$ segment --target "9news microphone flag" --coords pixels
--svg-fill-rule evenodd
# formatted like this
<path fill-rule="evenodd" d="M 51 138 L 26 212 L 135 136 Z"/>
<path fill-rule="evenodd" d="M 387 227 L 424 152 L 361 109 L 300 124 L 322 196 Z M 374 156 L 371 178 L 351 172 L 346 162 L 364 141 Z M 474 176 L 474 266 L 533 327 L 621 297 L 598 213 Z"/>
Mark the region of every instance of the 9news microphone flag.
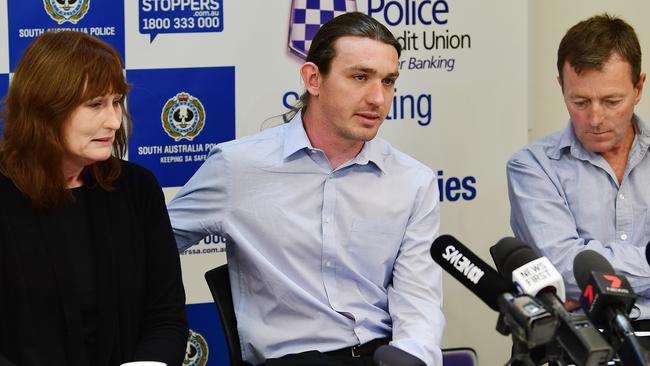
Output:
<path fill-rule="evenodd" d="M 435 239 L 430 249 L 430 253 L 434 261 L 440 265 L 447 273 L 451 275 L 473 293 L 487 305 L 495 311 L 499 311 L 498 297 L 505 293 L 511 293 L 515 291 L 515 287 L 469 249 L 455 238 L 449 235 L 442 235 Z"/>

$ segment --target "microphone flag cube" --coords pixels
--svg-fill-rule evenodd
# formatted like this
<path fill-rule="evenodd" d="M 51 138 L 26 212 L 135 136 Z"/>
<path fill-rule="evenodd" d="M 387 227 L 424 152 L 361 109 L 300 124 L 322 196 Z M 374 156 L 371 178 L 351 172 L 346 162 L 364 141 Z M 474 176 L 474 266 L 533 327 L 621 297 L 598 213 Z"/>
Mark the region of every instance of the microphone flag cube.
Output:
<path fill-rule="evenodd" d="M 625 315 L 629 313 L 636 299 L 636 296 L 626 277 L 612 273 L 608 273 L 596 271 L 592 271 L 587 284 L 582 291 L 580 298 L 581 307 L 586 310 L 589 316 L 597 326 L 603 326 L 607 320 L 606 313 L 607 309 L 620 309 Z"/>
<path fill-rule="evenodd" d="M 554 288 L 556 294 L 564 303 L 566 295 L 564 281 L 562 276 L 546 257 L 540 257 L 516 269 L 512 273 L 512 279 L 514 284 L 522 293 L 536 296 L 541 290 L 549 288 Z"/>

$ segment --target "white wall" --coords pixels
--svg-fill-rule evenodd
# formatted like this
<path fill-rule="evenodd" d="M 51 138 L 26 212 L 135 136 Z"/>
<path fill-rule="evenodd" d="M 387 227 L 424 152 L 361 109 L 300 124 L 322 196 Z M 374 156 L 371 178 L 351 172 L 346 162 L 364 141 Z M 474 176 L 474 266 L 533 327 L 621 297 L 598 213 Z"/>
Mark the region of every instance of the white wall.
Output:
<path fill-rule="evenodd" d="M 606 0 L 577 0 L 571 1 L 553 0 L 531 1 L 532 24 L 531 71 L 530 87 L 531 99 L 532 128 L 529 132 L 529 137 L 531 141 L 565 127 L 568 121 L 568 117 L 557 80 L 556 56 L 559 43 L 564 34 L 572 25 L 593 15 L 605 12 L 621 17 L 634 27 L 637 32 L 643 53 L 642 64 L 642 72 L 647 72 L 650 65 L 650 23 L 647 18 L 650 13 L 650 2 L 642 0 L 610 1 Z M 637 107 L 636 112 L 643 118 L 650 119 L 650 104 L 644 98 Z"/>

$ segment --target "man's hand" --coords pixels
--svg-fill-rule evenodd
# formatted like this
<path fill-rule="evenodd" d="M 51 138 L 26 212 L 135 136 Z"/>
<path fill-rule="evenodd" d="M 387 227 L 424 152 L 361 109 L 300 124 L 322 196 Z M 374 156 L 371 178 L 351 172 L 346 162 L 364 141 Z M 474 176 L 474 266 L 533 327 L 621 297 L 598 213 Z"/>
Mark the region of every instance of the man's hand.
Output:
<path fill-rule="evenodd" d="M 564 302 L 564 306 L 565 310 L 569 311 L 573 311 L 579 308 L 580 308 L 580 303 L 577 301 L 572 299 L 568 299 Z"/>

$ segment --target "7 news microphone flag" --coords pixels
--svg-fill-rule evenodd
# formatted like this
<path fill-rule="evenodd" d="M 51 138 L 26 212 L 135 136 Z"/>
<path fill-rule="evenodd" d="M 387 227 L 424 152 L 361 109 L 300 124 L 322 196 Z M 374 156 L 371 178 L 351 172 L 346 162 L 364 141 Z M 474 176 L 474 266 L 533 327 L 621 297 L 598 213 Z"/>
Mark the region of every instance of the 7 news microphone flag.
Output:
<path fill-rule="evenodd" d="M 636 298 L 635 294 L 625 276 L 616 274 L 610 263 L 598 253 L 592 250 L 584 250 L 575 257 L 573 265 L 573 272 L 579 287 L 582 291 L 580 302 L 583 309 L 595 324 L 604 328 L 604 333 L 610 341 L 624 366 L 644 366 L 650 364 L 646 352 L 640 344 L 634 333 L 633 328 L 628 318 L 629 312 Z"/>

